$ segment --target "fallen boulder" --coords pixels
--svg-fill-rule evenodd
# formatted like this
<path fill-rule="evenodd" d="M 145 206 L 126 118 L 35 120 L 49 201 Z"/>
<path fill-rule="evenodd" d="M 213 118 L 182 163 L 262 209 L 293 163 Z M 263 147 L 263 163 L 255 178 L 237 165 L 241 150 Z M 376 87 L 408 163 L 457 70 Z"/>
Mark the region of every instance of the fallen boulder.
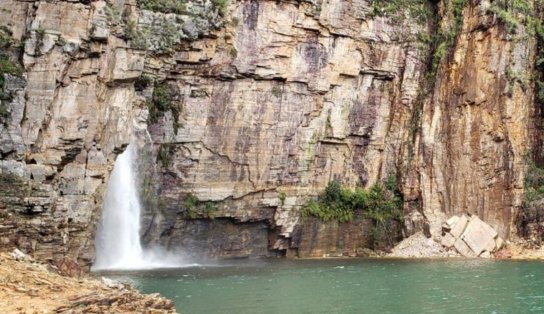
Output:
<path fill-rule="evenodd" d="M 456 222 L 455 223 L 451 228 L 450 234 L 455 238 L 460 238 L 464 231 L 469 221 L 468 217 L 466 215 L 462 215 L 459 219 L 453 220 Z"/>
<path fill-rule="evenodd" d="M 442 229 L 443 234 L 441 241 L 442 246 L 448 249 L 457 251 L 461 255 L 465 257 L 477 257 L 490 258 L 492 253 L 496 252 L 502 248 L 504 241 L 498 235 L 495 229 L 475 215 L 470 216 L 464 215 L 459 216 L 454 216 L 450 218 L 443 224 Z"/>
<path fill-rule="evenodd" d="M 487 249 L 494 251 L 495 247 L 495 239 L 499 234 L 490 226 L 484 222 L 476 216 L 472 216 L 465 230 L 461 236 L 461 238 L 471 249 L 477 256 Z"/>

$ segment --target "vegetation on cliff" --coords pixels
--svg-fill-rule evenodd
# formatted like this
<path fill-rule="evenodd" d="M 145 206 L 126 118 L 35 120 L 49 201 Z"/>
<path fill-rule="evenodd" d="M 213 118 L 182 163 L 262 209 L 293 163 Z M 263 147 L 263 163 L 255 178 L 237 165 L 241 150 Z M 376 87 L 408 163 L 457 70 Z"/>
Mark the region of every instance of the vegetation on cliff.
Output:
<path fill-rule="evenodd" d="M 385 243 L 391 248 L 394 243 L 394 239 L 400 235 L 400 230 L 403 220 L 403 199 L 402 194 L 398 188 L 397 180 L 395 176 L 389 176 L 385 181 L 376 183 L 367 189 L 357 188 L 354 190 L 342 187 L 338 181 L 330 181 L 324 192 L 315 200 L 310 201 L 301 209 L 301 216 L 305 219 L 310 216 L 315 217 L 325 222 L 335 221 L 342 222 L 348 222 L 352 220 L 356 212 L 360 212 L 364 218 L 371 219 L 373 223 L 372 236 L 375 248 L 380 247 Z"/>
<path fill-rule="evenodd" d="M 371 0 L 370 3 L 371 7 L 371 11 L 370 13 L 371 17 L 379 16 L 388 17 L 393 17 L 395 20 L 400 21 L 404 18 L 404 12 L 408 12 L 411 17 L 422 23 L 427 22 L 432 15 L 432 10 L 429 1 L 425 0 Z"/>
<path fill-rule="evenodd" d="M 530 164 L 526 175 L 525 182 L 525 201 L 530 202 L 538 200 L 544 198 L 544 168 L 539 167 L 535 162 L 530 162 Z"/>
<path fill-rule="evenodd" d="M 187 12 L 186 7 L 185 1 L 173 0 L 136 0 L 137 4 L 139 8 L 143 9 L 157 12 L 168 13 L 183 14 Z"/>
<path fill-rule="evenodd" d="M 175 86 L 170 86 L 167 81 L 161 81 L 155 80 L 153 83 L 153 93 L 151 98 L 146 101 L 149 112 L 149 116 L 148 119 L 150 123 L 156 123 L 163 117 L 166 112 L 171 112 L 172 115 L 174 132 L 177 132 L 180 125 L 179 122 L 180 109 L 178 104 L 174 100 L 176 95 Z M 140 82 L 140 84 L 145 84 L 145 86 L 151 84 L 152 80 L 144 76 L 143 80 L 149 80 L 145 82 Z M 167 155 L 160 156 L 163 166 L 167 166 L 166 159 L 162 158 L 167 156 Z M 171 154 L 168 150 L 168 157 Z"/>
<path fill-rule="evenodd" d="M 10 57 L 10 51 L 15 47 L 15 42 L 12 37 L 12 33 L 8 27 L 4 26 L 0 26 L 0 118 L 6 118 L 8 115 L 8 110 L 5 102 L 11 100 L 11 95 L 4 90 L 5 80 L 5 75 L 7 74 L 16 76 L 20 76 L 22 73 L 22 69 L 21 65 L 16 62 L 14 62 L 12 57 Z"/>
<path fill-rule="evenodd" d="M 184 14 L 188 14 L 190 13 L 187 9 L 186 1 L 180 0 L 137 0 L 137 6 L 142 9 L 157 12 L 165 13 Z M 228 4 L 227 0 L 213 0 L 212 4 L 223 14 Z"/>
<path fill-rule="evenodd" d="M 162 117 L 165 112 L 170 110 L 173 108 L 172 103 L 172 96 L 167 83 L 163 81 L 164 82 L 155 82 L 153 92 L 152 99 L 147 101 L 149 112 L 149 121 L 153 123 L 157 122 L 160 117 Z"/>
<path fill-rule="evenodd" d="M 518 232 L 523 236 L 531 243 L 540 246 L 544 238 L 544 226 L 541 221 L 544 221 L 544 168 L 537 165 L 533 160 L 529 160 L 529 165 L 526 173 L 524 185 L 525 192 L 522 206 L 517 219 Z"/>
<path fill-rule="evenodd" d="M 364 212 L 365 216 L 381 224 L 392 219 L 402 221 L 402 206 L 403 202 L 402 195 L 398 189 L 395 176 L 391 176 L 384 182 L 379 182 L 366 189 L 357 188 L 354 190 L 342 187 L 338 181 L 330 181 L 324 192 L 315 200 L 310 201 L 307 205 L 303 207 L 301 213 L 303 217 L 313 216 L 318 218 L 323 221 L 332 221 L 347 222 L 353 219 L 353 216 L 356 211 L 360 211 Z"/>
<path fill-rule="evenodd" d="M 185 219 L 197 219 L 201 218 L 210 219 L 214 219 L 216 214 L 219 209 L 216 203 L 212 201 L 208 201 L 202 202 L 194 195 L 190 193 L 185 195 L 184 199 L 182 203 L 182 207 L 185 211 Z"/>
<path fill-rule="evenodd" d="M 542 1 L 516 0 L 498 0 L 491 3 L 488 12 L 495 15 L 498 20 L 505 25 L 507 31 L 512 34 L 518 33 L 521 27 L 525 27 L 526 31 L 529 35 L 536 35 L 538 39 L 544 37 L 544 28 L 540 18 Z M 434 34 L 430 35 L 423 33 L 419 34 L 420 40 L 432 47 L 432 65 L 427 77 L 434 79 L 441 60 L 448 55 L 455 42 L 455 39 L 462 29 L 463 21 L 463 11 L 469 1 L 465 0 L 450 0 L 444 2 L 444 18 L 452 22 L 448 23 L 442 23 Z M 437 16 L 434 12 L 435 9 L 430 1 L 426 0 L 411 0 L 405 1 L 395 0 L 391 1 L 383 0 L 372 0 L 370 17 L 380 16 L 389 17 L 398 22 L 400 22 L 408 15 L 420 23 L 433 23 L 433 17 Z"/>

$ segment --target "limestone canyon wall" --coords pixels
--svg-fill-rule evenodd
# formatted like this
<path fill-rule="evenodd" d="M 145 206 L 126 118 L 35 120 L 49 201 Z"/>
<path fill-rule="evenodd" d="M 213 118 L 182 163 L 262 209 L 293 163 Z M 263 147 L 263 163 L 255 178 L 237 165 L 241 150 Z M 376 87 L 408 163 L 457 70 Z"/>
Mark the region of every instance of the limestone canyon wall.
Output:
<path fill-rule="evenodd" d="M 27 1 L 5 0 L 0 5 L 0 26 L 10 39 L 2 45 L 2 56 L 22 70 L 4 74 L 0 131 L 0 248 L 17 246 L 41 258 L 57 261 L 67 256 L 87 266 L 94 256 L 93 240 L 105 188 L 114 160 L 136 134 L 140 147 L 142 200 L 146 207 L 142 231 L 144 242 L 191 254 L 219 257 L 362 255 L 372 245 L 372 221 L 358 216 L 350 223 L 325 222 L 301 218 L 299 208 L 321 192 L 331 179 L 351 187 L 366 187 L 391 175 L 396 176 L 405 199 L 403 236 L 425 229 L 438 238 L 441 223 L 453 214 L 473 213 L 492 225 L 503 238 L 517 238 L 516 222 L 524 191 L 525 156 L 534 146 L 536 119 L 533 78 L 537 41 L 521 24 L 514 36 L 490 9 L 490 1 L 466 1 L 460 13 L 453 16 L 455 1 L 421 2 L 429 13 L 424 19 L 405 8 L 390 14 L 376 14 L 376 1 L 282 1 L 188 1 L 183 12 L 165 13 L 143 10 L 137 1 Z M 446 52 L 434 63 L 437 47 L 427 38 L 458 23 L 459 29 Z"/>

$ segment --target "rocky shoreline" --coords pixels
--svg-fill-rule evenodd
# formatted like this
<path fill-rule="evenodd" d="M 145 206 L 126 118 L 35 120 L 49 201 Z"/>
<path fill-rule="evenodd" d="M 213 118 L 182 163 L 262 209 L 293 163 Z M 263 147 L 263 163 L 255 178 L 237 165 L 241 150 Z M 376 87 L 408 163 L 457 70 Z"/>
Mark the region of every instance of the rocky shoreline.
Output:
<path fill-rule="evenodd" d="M 503 247 L 492 254 L 477 257 L 475 256 L 464 256 L 453 250 L 442 246 L 440 242 L 432 238 L 428 238 L 421 232 L 401 241 L 390 253 L 385 254 L 385 257 L 390 258 L 413 259 L 433 259 L 456 258 L 475 258 L 492 259 L 533 260 L 544 260 L 544 247 L 536 248 L 527 247 L 525 242 L 516 243 L 507 241 Z"/>
<path fill-rule="evenodd" d="M 2 313 L 64 313 L 68 314 L 85 313 L 129 313 L 172 314 L 176 313 L 173 302 L 157 294 L 141 294 L 135 289 L 127 285 L 114 282 L 104 278 L 100 280 L 84 276 L 79 278 L 61 276 L 56 268 L 36 261 L 17 250 L 12 253 L 0 253 L 0 308 Z"/>

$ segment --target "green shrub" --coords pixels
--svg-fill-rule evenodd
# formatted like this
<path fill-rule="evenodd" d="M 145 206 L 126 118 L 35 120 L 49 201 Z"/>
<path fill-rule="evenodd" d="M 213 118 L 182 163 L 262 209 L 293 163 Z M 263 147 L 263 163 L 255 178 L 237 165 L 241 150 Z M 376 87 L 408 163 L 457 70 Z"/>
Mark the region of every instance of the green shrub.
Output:
<path fill-rule="evenodd" d="M 151 100 L 147 102 L 148 107 L 149 111 L 149 122 L 153 123 L 157 122 L 160 117 L 167 111 L 172 109 L 172 96 L 167 83 L 163 81 L 164 82 L 155 82 L 154 87 L 152 98 Z"/>
<path fill-rule="evenodd" d="M 187 210 L 188 218 L 193 219 L 197 219 L 198 217 L 198 212 L 193 209 L 191 209 L 191 208 Z"/>
<path fill-rule="evenodd" d="M 172 149 L 171 145 L 165 144 L 161 144 L 160 148 L 159 148 L 157 156 L 157 160 L 161 165 L 164 168 L 168 168 L 171 164 L 172 160 L 172 156 L 174 152 L 173 147 Z"/>
<path fill-rule="evenodd" d="M 512 33 L 516 32 L 516 31 L 520 25 L 520 24 L 518 20 L 512 13 L 505 9 L 503 9 L 497 6 L 491 6 L 490 11 L 496 14 L 498 19 L 502 21 L 506 27 L 508 31 Z"/>
<path fill-rule="evenodd" d="M 122 12 L 121 12 L 113 5 L 109 3 L 104 7 L 104 11 L 106 18 L 108 22 L 111 26 L 115 26 L 119 25 L 123 23 Z"/>
<path fill-rule="evenodd" d="M 22 75 L 22 68 L 18 63 L 11 61 L 9 57 L 1 52 L 0 53 L 0 88 L 3 88 L 4 82 L 4 74 L 10 74 L 15 76 L 19 76 Z"/>
<path fill-rule="evenodd" d="M 7 107 L 6 102 L 11 101 L 11 94 L 4 92 L 5 79 L 5 75 L 8 74 L 15 76 L 19 76 L 23 74 L 23 69 L 21 65 L 17 62 L 13 61 L 10 57 L 10 50 L 14 47 L 15 41 L 12 37 L 12 33 L 10 29 L 5 26 L 0 26 L 0 118 L 6 119 L 9 115 L 9 111 Z"/>
<path fill-rule="evenodd" d="M 537 234 L 534 234 L 535 229 L 533 231 L 529 224 L 538 225 L 544 220 L 544 211 L 543 213 L 541 202 L 544 198 L 544 168 L 536 164 L 536 163 L 529 154 L 525 158 L 529 165 L 525 174 L 523 202 L 516 218 L 516 225 L 519 234 L 527 239 L 529 243 L 533 243 L 540 247 L 544 238 L 544 229 L 540 228 Z"/>
<path fill-rule="evenodd" d="M 544 27 L 541 20 L 541 14 L 544 2 L 540 1 L 518 0 L 494 0 L 488 11 L 496 15 L 497 19 L 503 23 L 509 33 L 513 34 L 517 33 L 518 29 L 522 26 L 526 26 L 526 32 L 531 35 L 536 35 L 542 39 L 544 36 Z"/>
<path fill-rule="evenodd" d="M 529 25 L 531 25 L 535 35 L 537 39 L 537 48 L 535 66 L 534 85 L 536 96 L 536 103 L 540 108 L 542 113 L 544 106 L 544 40 L 544 25 L 538 17 L 539 16 L 534 14 L 527 16 Z M 543 2 L 538 2 L 537 8 L 537 12 L 542 12 L 543 8 Z"/>
<path fill-rule="evenodd" d="M 544 198 L 544 168 L 539 167 L 535 162 L 531 161 L 528 168 L 525 178 L 525 185 L 524 183 L 525 191 L 524 202 L 529 203 Z"/>
<path fill-rule="evenodd" d="M 179 121 L 180 112 L 180 108 L 177 103 L 173 102 L 173 96 L 175 93 L 169 86 L 165 81 L 155 81 L 153 93 L 152 98 L 147 100 L 146 103 L 149 111 L 149 115 L 148 119 L 149 123 L 154 123 L 158 122 L 161 117 L 163 117 L 164 113 L 169 111 L 172 113 L 173 121 L 173 128 L 176 133 L 178 129 L 181 125 Z M 142 80 L 139 84 L 139 89 L 145 85 L 150 83 L 146 78 L 142 78 Z"/>
<path fill-rule="evenodd" d="M 183 201 L 182 206 L 185 211 L 185 218 L 191 219 L 204 218 L 214 219 L 216 214 L 219 209 L 215 202 L 211 201 L 201 202 L 197 197 L 192 194 L 187 194 Z"/>
<path fill-rule="evenodd" d="M 1 25 L 3 26 L 0 26 L 0 49 L 3 49 L 10 48 L 14 42 L 14 40 L 12 37 L 12 31 L 6 26 Z"/>
<path fill-rule="evenodd" d="M 197 197 L 192 194 L 187 194 L 183 202 L 183 206 L 184 208 L 189 210 L 193 210 L 196 208 L 199 203 L 199 201 Z"/>
<path fill-rule="evenodd" d="M 153 47 L 154 51 L 160 54 L 170 54 L 174 52 L 177 44 L 180 42 L 180 33 L 181 31 L 176 23 L 169 19 L 163 18 L 158 25 L 154 25 L 148 30 L 149 34 L 149 44 Z"/>
<path fill-rule="evenodd" d="M 0 26 L 0 88 L 3 87 L 4 74 L 10 74 L 16 76 L 22 75 L 22 69 L 21 65 L 11 60 L 8 53 L 9 49 L 13 48 L 15 41 L 12 37 L 12 33 L 10 29 L 4 26 Z"/>
<path fill-rule="evenodd" d="M 228 4 L 228 0 L 212 0 L 213 5 L 217 8 L 218 8 L 220 14 L 224 16 L 225 15 Z"/>
<path fill-rule="evenodd" d="M 140 28 L 135 21 L 130 21 L 124 25 L 124 35 L 125 39 L 130 41 L 131 48 L 142 50 L 146 50 L 149 45 L 149 33 L 145 30 Z"/>
<path fill-rule="evenodd" d="M 232 58 L 236 58 L 238 54 L 237 50 L 233 45 L 231 48 L 230 46 L 229 53 Z"/>
<path fill-rule="evenodd" d="M 181 0 L 137 0 L 136 2 L 138 7 L 142 9 L 157 12 L 168 13 L 183 14 L 187 13 L 185 1 Z"/>
<path fill-rule="evenodd" d="M 168 85 L 164 82 L 162 83 L 156 83 L 153 95 L 153 101 L 157 109 L 163 112 L 170 109 L 171 107 L 172 101 L 172 97 L 169 90 Z"/>
<path fill-rule="evenodd" d="M 135 81 L 134 86 L 136 91 L 144 91 L 153 81 L 153 79 L 149 76 L 145 74 L 143 74 Z"/>
<path fill-rule="evenodd" d="M 0 98 L 0 118 L 1 118 L 5 119 L 9 117 L 9 111 L 7 106 Z M 0 97 L 2 94 L 3 93 L 0 93 Z"/>
<path fill-rule="evenodd" d="M 283 206 L 285 203 L 286 197 L 286 193 L 282 191 L 282 192 L 279 193 L 279 197 L 281 206 Z"/>
<path fill-rule="evenodd" d="M 430 41 L 432 46 L 434 47 L 434 53 L 432 54 L 431 67 L 426 76 L 428 80 L 434 82 L 438 68 L 442 59 L 448 56 L 453 46 L 458 35 L 461 31 L 463 23 L 463 11 L 467 3 L 467 0 L 453 0 L 448 8 L 448 14 L 452 17 L 453 21 L 452 25 L 447 26 L 438 30 L 438 32 L 434 35 Z M 430 84 L 431 86 L 435 84 Z"/>
<path fill-rule="evenodd" d="M 371 0 L 370 3 L 371 8 L 370 15 L 371 18 L 378 16 L 383 17 L 392 17 L 397 22 L 401 22 L 404 18 L 406 11 L 410 17 L 415 19 L 421 23 L 426 23 L 432 16 L 433 11 L 428 1 L 424 0 Z"/>
<path fill-rule="evenodd" d="M 213 202 L 209 201 L 205 203 L 205 208 L 204 206 L 205 212 L 207 217 L 213 219 L 215 216 L 215 212 L 219 211 L 217 207 Z"/>
<path fill-rule="evenodd" d="M 366 190 L 358 188 L 354 190 L 343 188 L 338 181 L 330 181 L 324 192 L 319 196 L 317 200 L 312 200 L 303 207 L 301 213 L 303 217 L 313 216 L 323 221 L 332 221 L 347 222 L 352 220 L 355 211 L 362 211 L 365 216 L 381 223 L 391 219 L 402 220 L 402 208 L 403 202 L 401 193 L 398 189 L 395 177 L 388 177 L 385 182 L 376 183 Z"/>

